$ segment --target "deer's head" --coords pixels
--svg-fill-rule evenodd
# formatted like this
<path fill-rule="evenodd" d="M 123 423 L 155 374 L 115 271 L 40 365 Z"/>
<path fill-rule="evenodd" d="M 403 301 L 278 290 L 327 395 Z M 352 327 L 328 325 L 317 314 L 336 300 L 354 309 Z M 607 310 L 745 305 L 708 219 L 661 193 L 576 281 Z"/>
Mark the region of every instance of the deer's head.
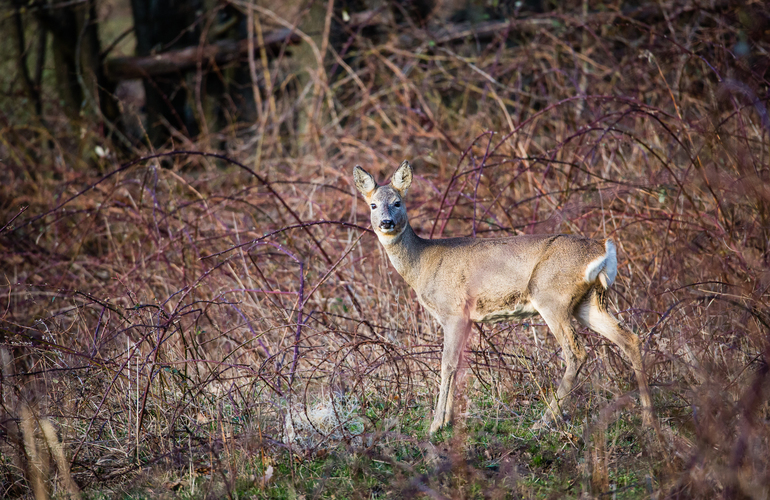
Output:
<path fill-rule="evenodd" d="M 404 161 L 394 174 L 389 185 L 378 186 L 373 176 L 359 166 L 354 167 L 354 178 L 356 187 L 370 206 L 372 227 L 382 243 L 386 244 L 399 236 L 408 224 L 408 218 L 404 198 L 412 181 L 413 176 L 411 167 L 408 161 Z"/>

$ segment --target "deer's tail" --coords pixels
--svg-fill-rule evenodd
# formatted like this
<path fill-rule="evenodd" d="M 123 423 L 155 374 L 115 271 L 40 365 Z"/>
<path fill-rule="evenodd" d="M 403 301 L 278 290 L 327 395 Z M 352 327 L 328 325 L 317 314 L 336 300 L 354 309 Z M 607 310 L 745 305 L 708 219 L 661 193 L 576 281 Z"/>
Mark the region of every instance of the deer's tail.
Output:
<path fill-rule="evenodd" d="M 615 280 L 617 273 L 617 254 L 615 245 L 612 239 L 605 240 L 605 255 L 590 262 L 586 268 L 584 278 L 587 283 L 593 283 L 598 279 L 604 289 L 608 289 Z"/>

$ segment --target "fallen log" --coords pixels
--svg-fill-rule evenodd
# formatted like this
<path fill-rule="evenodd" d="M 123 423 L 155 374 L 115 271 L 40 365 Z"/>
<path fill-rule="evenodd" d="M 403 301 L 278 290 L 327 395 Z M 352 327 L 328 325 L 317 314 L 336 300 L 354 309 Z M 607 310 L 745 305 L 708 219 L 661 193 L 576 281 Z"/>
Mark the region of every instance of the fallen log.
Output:
<path fill-rule="evenodd" d="M 193 68 L 201 61 L 206 67 L 210 64 L 224 64 L 237 59 L 248 52 L 248 40 L 235 41 L 231 40 L 222 40 L 209 45 L 187 47 L 183 49 L 165 52 L 153 55 L 145 56 L 115 57 L 105 61 L 105 72 L 107 77 L 114 81 L 152 77 L 184 71 Z M 264 46 L 268 49 L 275 49 L 284 44 L 297 44 L 300 40 L 299 35 L 288 29 L 281 29 L 264 34 Z M 255 39 L 254 44 L 255 49 L 261 48 Z"/>
<path fill-rule="evenodd" d="M 207 64 L 223 64 L 235 60 L 248 52 L 248 40 L 223 40 L 209 45 L 195 46 L 148 56 L 117 57 L 105 61 L 105 71 L 108 78 L 115 81 L 150 77 L 184 71 L 193 68 L 200 62 Z M 411 37 L 439 44 L 449 43 L 469 37 L 479 38 L 488 38 L 509 30 L 517 32 L 539 30 L 552 25 L 555 20 L 566 23 L 583 24 L 583 20 L 566 18 L 562 16 L 542 15 L 535 17 L 488 21 L 475 23 L 444 23 L 430 30 L 413 32 Z M 611 23 L 620 20 L 632 22 L 659 14 L 657 6 L 647 6 L 619 11 L 611 11 L 591 14 L 593 22 Z M 348 29 L 380 25 L 388 25 L 394 22 L 392 14 L 389 10 L 378 9 L 351 13 L 344 23 Z M 297 44 L 301 39 L 297 33 L 289 29 L 279 29 L 265 34 L 264 39 L 265 48 L 272 49 L 278 48 L 283 44 Z M 683 10 L 698 9 L 696 5 L 687 7 Z M 259 48 L 259 43 L 255 40 L 254 48 Z"/>

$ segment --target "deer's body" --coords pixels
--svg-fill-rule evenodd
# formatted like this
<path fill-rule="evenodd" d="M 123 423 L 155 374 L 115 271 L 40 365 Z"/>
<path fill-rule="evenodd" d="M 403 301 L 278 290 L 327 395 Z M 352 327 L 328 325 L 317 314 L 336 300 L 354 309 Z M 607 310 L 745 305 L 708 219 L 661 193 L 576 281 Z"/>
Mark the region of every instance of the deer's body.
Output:
<path fill-rule="evenodd" d="M 414 289 L 421 304 L 435 317 L 440 318 L 465 309 L 471 322 L 493 323 L 530 317 L 539 314 L 532 301 L 537 299 L 538 291 L 556 286 L 569 290 L 576 300 L 585 296 L 592 283 L 586 281 L 575 283 L 570 278 L 577 273 L 585 274 L 586 262 L 602 261 L 606 254 L 605 246 L 595 240 L 568 235 L 527 235 L 496 239 L 456 238 L 430 240 L 421 238 L 415 234 L 411 227 L 407 226 L 399 237 L 388 242 L 385 246 L 391 263 L 408 284 Z M 541 261 L 551 259 L 561 264 L 557 267 L 538 266 Z"/>
<path fill-rule="evenodd" d="M 541 315 L 563 349 L 567 367 L 565 374 L 544 418 L 547 421 L 560 414 L 559 402 L 571 391 L 574 381 L 587 356 L 569 320 L 573 317 L 618 345 L 631 360 L 639 385 L 645 423 L 652 423 L 652 412 L 648 386 L 643 371 L 638 337 L 622 327 L 607 310 L 604 292 L 613 282 L 617 272 L 616 250 L 612 240 L 601 241 L 573 235 L 528 235 L 494 239 L 472 238 L 422 239 L 412 230 L 402 200 L 411 184 L 412 172 L 408 162 L 404 162 L 394 175 L 390 186 L 378 186 L 372 177 L 358 166 L 355 170 L 356 185 L 371 207 L 371 223 L 394 268 L 415 291 L 421 304 L 439 321 L 444 331 L 444 345 L 439 399 L 431 429 L 431 433 L 451 422 L 455 387 L 462 374 L 462 356 L 473 322 L 499 322 Z"/>

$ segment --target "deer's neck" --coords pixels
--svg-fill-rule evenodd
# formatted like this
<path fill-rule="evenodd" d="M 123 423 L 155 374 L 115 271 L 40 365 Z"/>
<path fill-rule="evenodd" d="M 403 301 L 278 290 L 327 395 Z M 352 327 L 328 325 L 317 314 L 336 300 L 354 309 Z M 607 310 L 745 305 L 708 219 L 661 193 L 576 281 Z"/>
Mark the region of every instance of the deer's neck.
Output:
<path fill-rule="evenodd" d="M 380 238 L 381 243 L 385 249 L 392 264 L 398 272 L 410 286 L 414 287 L 417 281 L 420 270 L 420 258 L 427 241 L 419 237 L 413 230 L 408 223 L 403 231 L 397 236 L 389 239 Z"/>

